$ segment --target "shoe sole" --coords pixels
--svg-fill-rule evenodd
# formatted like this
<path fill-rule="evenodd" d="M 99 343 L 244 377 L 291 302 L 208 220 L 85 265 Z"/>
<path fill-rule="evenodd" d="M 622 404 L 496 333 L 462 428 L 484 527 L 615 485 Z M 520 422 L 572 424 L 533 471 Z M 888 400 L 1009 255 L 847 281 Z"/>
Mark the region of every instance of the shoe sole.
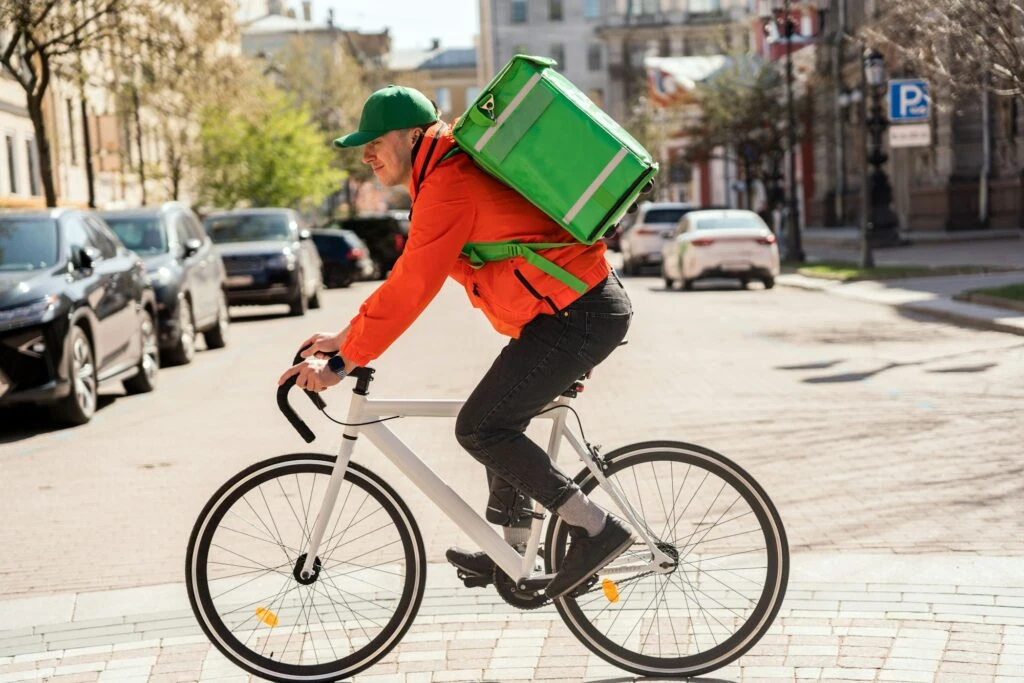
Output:
<path fill-rule="evenodd" d="M 620 556 L 628 548 L 637 540 L 635 536 L 631 534 L 618 548 L 610 552 L 599 564 L 594 570 L 585 575 L 575 583 L 570 586 L 557 595 L 553 596 L 547 596 L 553 599 L 559 599 L 565 597 L 592 576 L 597 573 Z"/>

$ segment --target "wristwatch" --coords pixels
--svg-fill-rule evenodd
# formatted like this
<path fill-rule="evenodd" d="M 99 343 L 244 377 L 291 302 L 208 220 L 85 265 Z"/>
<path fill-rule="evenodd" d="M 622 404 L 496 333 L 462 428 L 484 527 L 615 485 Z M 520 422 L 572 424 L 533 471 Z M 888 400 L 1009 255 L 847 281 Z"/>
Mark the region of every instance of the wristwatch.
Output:
<path fill-rule="evenodd" d="M 341 355 L 334 355 L 327 360 L 327 368 L 334 373 L 340 378 L 344 378 L 346 376 L 345 367 L 345 362 Z"/>

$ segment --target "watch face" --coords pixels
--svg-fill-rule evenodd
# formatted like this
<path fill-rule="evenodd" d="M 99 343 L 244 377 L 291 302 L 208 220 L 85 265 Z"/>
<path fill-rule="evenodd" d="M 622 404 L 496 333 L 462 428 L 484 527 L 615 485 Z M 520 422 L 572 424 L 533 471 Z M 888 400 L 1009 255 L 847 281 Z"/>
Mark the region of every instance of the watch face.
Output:
<path fill-rule="evenodd" d="M 343 358 L 339 355 L 332 356 L 327 362 L 327 365 L 329 369 L 337 374 L 343 373 L 345 364 Z"/>

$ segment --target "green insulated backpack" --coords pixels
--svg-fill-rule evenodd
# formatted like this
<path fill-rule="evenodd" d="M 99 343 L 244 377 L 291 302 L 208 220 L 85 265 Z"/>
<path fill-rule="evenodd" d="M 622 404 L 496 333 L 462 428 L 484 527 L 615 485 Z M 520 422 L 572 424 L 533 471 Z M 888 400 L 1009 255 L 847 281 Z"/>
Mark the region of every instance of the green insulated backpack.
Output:
<path fill-rule="evenodd" d="M 456 124 L 453 133 L 459 149 L 469 155 L 478 165 L 517 191 L 563 227 L 577 241 L 562 243 L 523 243 L 515 242 L 469 243 L 462 249 L 472 265 L 479 268 L 486 262 L 521 256 L 533 265 L 581 293 L 587 288 L 584 283 L 535 251 L 579 243 L 592 244 L 617 224 L 642 192 L 650 191 L 659 166 L 634 138 L 554 68 L 555 60 L 517 54 L 482 92 Z"/>

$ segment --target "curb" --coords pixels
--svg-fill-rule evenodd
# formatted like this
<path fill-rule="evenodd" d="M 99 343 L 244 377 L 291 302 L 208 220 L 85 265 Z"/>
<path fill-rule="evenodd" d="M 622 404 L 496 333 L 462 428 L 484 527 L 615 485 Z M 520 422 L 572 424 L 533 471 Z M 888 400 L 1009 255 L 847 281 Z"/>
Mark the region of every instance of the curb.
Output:
<path fill-rule="evenodd" d="M 982 305 L 990 307 L 1024 312 L 1024 302 L 1020 302 L 1010 299 L 1003 298 L 974 293 L 964 293 L 953 296 L 954 300 Z"/>
<path fill-rule="evenodd" d="M 1024 315 L 1014 316 L 1009 309 L 987 306 L 977 303 L 957 301 L 949 297 L 939 297 L 927 301 L 900 303 L 892 303 L 865 296 L 852 297 L 859 301 L 889 306 L 898 310 L 927 315 L 941 320 L 970 327 L 1024 336 Z M 832 280 L 819 280 L 800 275 L 788 275 L 776 279 L 778 285 L 811 291 L 830 293 L 834 289 L 842 286 L 843 282 Z M 1012 322 L 1003 322 L 1002 319 L 1008 317 Z"/>

